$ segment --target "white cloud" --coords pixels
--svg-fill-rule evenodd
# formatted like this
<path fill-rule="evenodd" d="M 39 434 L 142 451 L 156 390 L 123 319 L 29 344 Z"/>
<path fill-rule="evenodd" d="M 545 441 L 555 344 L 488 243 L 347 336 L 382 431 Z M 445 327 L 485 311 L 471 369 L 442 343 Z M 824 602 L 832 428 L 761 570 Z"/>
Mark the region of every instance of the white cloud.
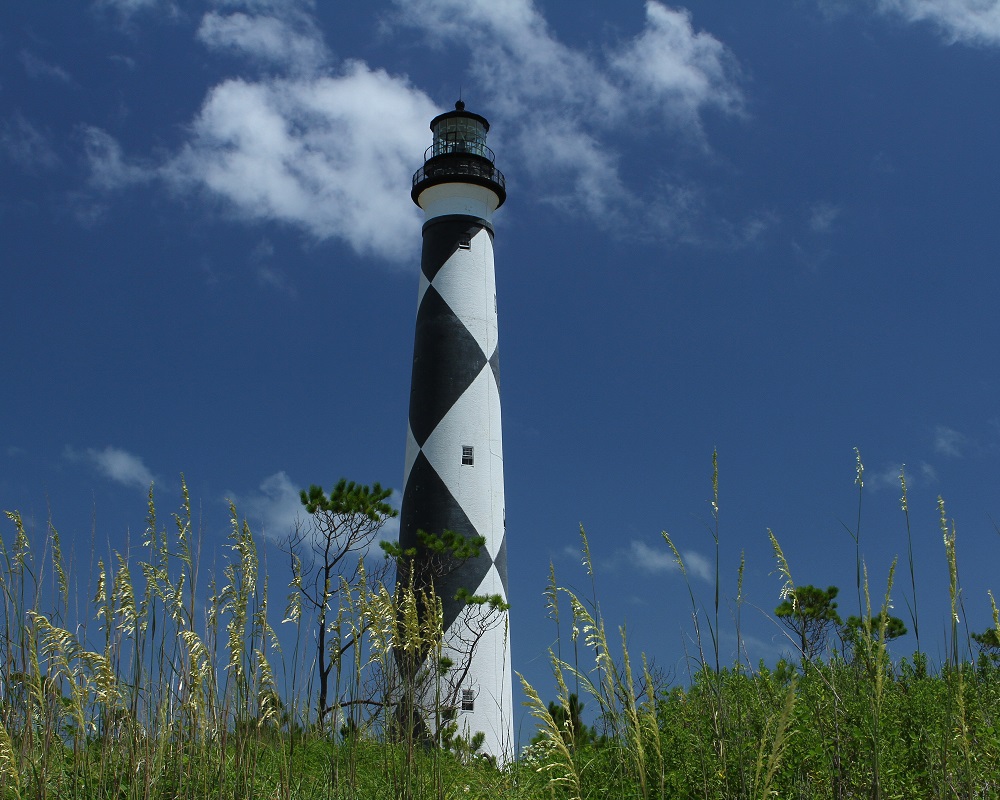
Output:
<path fill-rule="evenodd" d="M 250 260 L 256 272 L 257 283 L 261 286 L 278 291 L 292 299 L 296 299 L 298 295 L 297 289 L 286 272 L 271 262 L 275 251 L 272 243 L 266 239 L 262 239 L 251 253 Z"/>
<path fill-rule="evenodd" d="M 210 12 L 203 17 L 197 33 L 198 39 L 208 47 L 237 53 L 268 66 L 282 67 L 293 72 L 308 74 L 322 67 L 328 59 L 327 52 L 321 36 L 311 18 L 297 14 L 290 20 L 267 15 L 251 15 L 241 12 L 236 12 L 226 15 Z"/>
<path fill-rule="evenodd" d="M 233 51 L 279 72 L 256 80 L 233 78 L 211 88 L 190 126 L 187 143 L 156 166 L 141 165 L 124 157 L 119 143 L 96 127 L 83 129 L 93 186 L 110 191 L 142 180 L 161 179 L 181 193 L 199 193 L 220 203 L 236 217 L 252 222 L 270 221 L 294 225 L 320 240 L 334 238 L 347 242 L 357 253 L 395 261 L 409 260 L 419 244 L 419 212 L 405 191 L 420 155 L 428 144 L 427 122 L 440 111 L 432 101 L 406 80 L 356 61 L 344 63 L 335 74 L 323 69 L 330 57 L 309 11 L 311 3 L 254 1 L 221 3 L 233 13 L 208 12 L 203 18 L 197 36 L 209 48 Z M 258 270 L 258 279 L 273 286 L 281 282 L 280 273 L 267 266 Z"/>
<path fill-rule="evenodd" d="M 279 471 L 263 480 L 256 491 L 245 495 L 227 491 L 227 499 L 232 501 L 238 514 L 248 520 L 255 534 L 260 534 L 274 541 L 280 541 L 294 531 L 297 525 L 302 523 L 306 515 L 299 496 L 300 488 L 295 486 L 284 471 Z"/>
<path fill-rule="evenodd" d="M 934 447 L 935 451 L 943 455 L 956 458 L 962 457 L 963 453 L 962 449 L 968 440 L 963 434 L 956 430 L 944 425 L 937 425 L 935 429 L 934 438 Z"/>
<path fill-rule="evenodd" d="M 272 77 L 256 81 L 230 79 L 211 89 L 190 128 L 189 141 L 175 154 L 156 167 L 127 160 L 119 143 L 105 131 L 91 127 L 83 128 L 85 152 L 91 171 L 91 184 L 98 189 L 112 190 L 157 177 L 181 192 L 199 192 L 224 204 L 236 217 L 251 221 L 275 221 L 300 227 L 318 239 L 336 238 L 347 242 L 357 253 L 402 262 L 411 257 L 419 243 L 419 212 L 406 193 L 416 161 L 428 144 L 427 122 L 440 111 L 426 95 L 403 79 L 358 62 L 348 62 L 339 75 Z M 267 282 L 279 276 L 272 270 L 257 275 Z"/>
<path fill-rule="evenodd" d="M 865 487 L 873 491 L 877 491 L 881 489 L 901 489 L 900 474 L 902 464 L 888 464 L 879 469 L 866 468 L 864 478 Z M 913 486 L 913 476 L 907 472 L 907 486 Z"/>
<path fill-rule="evenodd" d="M 280 542 L 296 530 L 309 525 L 309 516 L 301 502 L 300 495 L 301 487 L 294 484 L 285 471 L 279 471 L 263 480 L 256 491 L 246 494 L 227 492 L 226 496 L 235 506 L 238 514 L 248 520 L 255 534 L 259 533 L 273 541 Z M 398 516 L 387 521 L 379 532 L 379 541 L 398 541 L 399 525 Z M 389 505 L 398 510 L 402 495 L 394 491 L 387 501 Z M 372 550 L 380 555 L 377 545 Z"/>
<path fill-rule="evenodd" d="M 15 113 L 13 117 L 0 123 L 0 152 L 24 169 L 31 170 L 38 168 L 49 169 L 58 166 L 60 160 L 47 137 L 19 113 Z"/>
<path fill-rule="evenodd" d="M 819 234 L 825 234 L 831 232 L 835 222 L 840 215 L 841 211 L 839 207 L 831 203 L 825 202 L 818 202 L 809 209 L 809 225 L 811 232 Z"/>
<path fill-rule="evenodd" d="M 136 183 L 148 180 L 152 175 L 149 169 L 127 162 L 124 157 L 119 143 L 107 132 L 91 126 L 83 126 L 81 130 L 84 143 L 84 154 L 90 168 L 90 182 L 93 187 L 103 190 L 114 190 Z"/>
<path fill-rule="evenodd" d="M 668 548 L 664 547 L 655 548 L 640 540 L 632 540 L 630 547 L 630 552 L 634 565 L 643 571 L 652 572 L 662 572 L 679 571 L 679 567 L 676 562 L 673 555 Z"/>
<path fill-rule="evenodd" d="M 406 79 L 352 60 L 331 71 L 332 58 L 311 15 L 313 3 L 288 0 L 218 0 L 199 25 L 198 39 L 209 48 L 239 54 L 276 73 L 255 79 L 233 78 L 212 87 L 190 125 L 187 143 L 156 167 L 142 167 L 123 157 L 119 144 L 101 130 L 87 128 L 87 148 L 95 186 L 110 190 L 155 175 L 182 193 L 202 193 L 242 220 L 285 223 L 302 229 L 318 239 L 342 239 L 357 253 L 394 261 L 410 260 L 419 242 L 419 214 L 404 190 L 429 139 L 427 124 L 441 109 Z M 425 33 L 431 43 L 468 48 L 472 72 L 482 86 L 493 110 L 503 117 L 504 160 L 517 161 L 537 182 L 535 196 L 573 213 L 582 213 L 611 227 L 627 217 L 652 235 L 684 237 L 690 216 L 702 213 L 697 191 L 644 170 L 641 190 L 626 184 L 618 168 L 627 151 L 619 141 L 661 133 L 664 123 L 702 144 L 702 115 L 708 108 L 735 115 L 742 107 L 735 60 L 717 39 L 693 28 L 688 13 L 648 0 L 645 27 L 637 36 L 597 57 L 589 50 L 571 48 L 558 41 L 531 0 L 397 0 L 399 19 Z"/>
<path fill-rule="evenodd" d="M 59 66 L 46 61 L 26 50 L 22 50 L 19 54 L 20 60 L 29 78 L 55 80 L 64 83 L 71 83 L 72 79 L 68 72 Z"/>
<path fill-rule="evenodd" d="M 921 461 L 915 468 L 904 464 L 886 464 L 880 469 L 866 468 L 865 473 L 865 487 L 875 491 L 885 489 L 896 491 L 901 491 L 900 473 L 904 469 L 908 491 L 917 485 L 933 484 L 937 482 L 937 474 L 935 468 L 925 461 Z"/>
<path fill-rule="evenodd" d="M 176 8 L 172 0 L 96 0 L 94 6 L 99 9 L 106 9 L 117 13 L 121 18 L 126 19 L 139 12 L 150 10 L 156 10 L 161 9 L 172 14 L 176 14 Z"/>
<path fill-rule="evenodd" d="M 646 2 L 646 26 L 634 39 L 605 50 L 603 58 L 559 42 L 532 0 L 429 0 L 419 3 L 397 0 L 398 20 L 423 32 L 430 42 L 443 46 L 468 48 L 472 73 L 486 93 L 491 107 L 504 118 L 505 159 L 517 160 L 527 174 L 534 175 L 545 198 L 571 211 L 580 211 L 612 227 L 625 214 L 668 235 L 684 227 L 684 216 L 691 206 L 663 202 L 663 197 L 686 192 L 643 171 L 644 186 L 655 185 L 654 193 L 626 185 L 619 170 L 629 139 L 662 134 L 663 123 L 703 145 L 702 114 L 710 108 L 729 114 L 740 113 L 743 101 L 736 62 L 724 45 L 708 33 L 694 31 L 688 12 L 675 10 L 653 0 Z"/>
<path fill-rule="evenodd" d="M 88 448 L 82 455 L 67 446 L 64 456 L 74 461 L 87 461 L 99 471 L 103 476 L 123 485 L 147 490 L 154 481 L 154 477 L 141 458 L 122 449 L 107 445 L 103 450 Z"/>
<path fill-rule="evenodd" d="M 300 226 L 319 239 L 338 238 L 347 242 L 357 253 L 395 260 L 406 260 L 419 240 L 419 215 L 405 191 L 413 171 L 414 157 L 427 146 L 427 123 L 438 111 L 428 97 L 404 80 L 353 61 L 338 76 L 303 79 L 278 78 L 256 82 L 232 79 L 212 88 L 191 128 L 191 140 L 159 173 L 178 188 L 202 190 L 225 201 L 236 214 L 249 220 L 271 220 Z"/>
<path fill-rule="evenodd" d="M 639 109 L 653 101 L 666 117 L 687 128 L 700 131 L 700 115 L 704 108 L 715 107 L 727 113 L 740 113 L 744 99 L 734 80 L 736 69 L 735 60 L 721 42 L 706 32 L 694 32 L 688 11 L 671 9 L 653 0 L 648 0 L 646 5 L 647 27 L 623 52 L 612 56 L 611 65 L 625 78 L 626 100 Z"/>
<path fill-rule="evenodd" d="M 379 541 L 398 542 L 400 530 L 400 520 L 397 512 L 397 516 L 386 521 L 379 533 Z M 401 508 L 402 494 L 398 490 L 394 490 L 386 502 L 398 512 Z"/>
<path fill-rule="evenodd" d="M 688 573 L 711 583 L 714 579 L 714 568 L 711 562 L 705 557 L 700 554 L 693 551 L 683 551 L 681 554 L 688 572 Z"/>
<path fill-rule="evenodd" d="M 270 265 L 263 264 L 259 264 L 256 269 L 256 275 L 258 284 L 264 287 L 268 287 L 288 296 L 292 299 L 296 299 L 298 295 L 295 287 L 290 281 L 288 275 L 284 272 Z"/>
<path fill-rule="evenodd" d="M 993 46 L 1000 45 L 1000 3 L 995 0 L 878 0 L 878 8 L 884 13 L 896 15 L 911 23 L 926 22 L 937 28 L 947 41 Z"/>
<path fill-rule="evenodd" d="M 616 155 L 605 151 L 600 141 L 585 131 L 568 130 L 564 123 L 552 118 L 539 117 L 526 124 L 519 132 L 519 164 L 526 172 L 538 175 L 547 174 L 550 180 L 541 183 L 538 199 L 572 212 L 578 209 L 609 224 L 622 220 L 637 204 L 621 181 L 618 172 Z M 532 146 L 537 142 L 545 146 Z"/>
<path fill-rule="evenodd" d="M 629 554 L 631 565 L 645 572 L 654 573 L 679 572 L 680 569 L 670 549 L 665 545 L 655 548 L 640 540 L 633 540 L 630 545 Z M 713 567 L 707 558 L 693 551 L 684 551 L 680 554 L 688 574 L 706 581 L 713 581 Z"/>

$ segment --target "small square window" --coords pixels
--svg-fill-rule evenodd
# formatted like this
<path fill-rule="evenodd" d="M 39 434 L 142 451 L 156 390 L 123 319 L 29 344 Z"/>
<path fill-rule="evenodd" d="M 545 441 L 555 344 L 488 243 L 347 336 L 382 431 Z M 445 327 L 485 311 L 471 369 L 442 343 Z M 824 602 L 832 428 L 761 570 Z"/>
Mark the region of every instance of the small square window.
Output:
<path fill-rule="evenodd" d="M 471 249 L 471 238 L 464 238 L 459 241 L 458 246 L 459 249 L 467 250 Z"/>
<path fill-rule="evenodd" d="M 474 465 L 474 453 L 473 446 L 462 446 L 462 465 L 469 466 Z"/>
<path fill-rule="evenodd" d="M 462 692 L 462 711 L 474 711 L 475 693 L 474 689 L 464 689 Z"/>

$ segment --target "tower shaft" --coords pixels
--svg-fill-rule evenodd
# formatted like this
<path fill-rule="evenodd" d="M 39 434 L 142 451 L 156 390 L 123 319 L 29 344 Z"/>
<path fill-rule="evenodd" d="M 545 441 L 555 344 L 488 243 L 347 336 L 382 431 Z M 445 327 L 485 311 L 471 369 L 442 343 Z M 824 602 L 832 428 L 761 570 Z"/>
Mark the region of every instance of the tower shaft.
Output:
<path fill-rule="evenodd" d="M 415 588 L 433 587 L 443 607 L 443 654 L 452 665 L 435 676 L 433 663 L 424 666 L 433 679 L 417 692 L 429 728 L 434 731 L 442 712 L 457 721 L 460 735 L 485 734 L 482 750 L 505 762 L 512 754 L 512 686 L 507 612 L 487 603 L 469 604 L 467 595 L 490 596 L 506 603 L 508 595 L 496 294 L 492 215 L 505 198 L 502 175 L 492 166 L 492 154 L 485 146 L 486 121 L 459 108 L 432 121 L 435 139 L 424 167 L 414 176 L 413 198 L 425 212 L 399 544 L 418 551 L 413 563 Z M 467 540 L 481 536 L 486 542 L 476 557 L 452 561 L 426 548 L 418 532 L 440 536 L 451 531 Z"/>

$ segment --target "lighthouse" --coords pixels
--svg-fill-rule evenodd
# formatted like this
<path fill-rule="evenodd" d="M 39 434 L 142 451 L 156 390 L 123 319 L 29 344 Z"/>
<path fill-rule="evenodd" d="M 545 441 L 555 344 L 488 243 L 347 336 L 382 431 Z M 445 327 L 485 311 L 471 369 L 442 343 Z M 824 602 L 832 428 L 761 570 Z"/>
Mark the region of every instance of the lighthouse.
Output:
<path fill-rule="evenodd" d="M 435 117 L 429 124 L 434 137 L 422 167 L 413 175 L 411 198 L 424 212 L 421 258 L 400 527 L 400 546 L 418 552 L 412 563 L 415 588 L 433 587 L 443 609 L 443 654 L 446 660 L 434 679 L 420 690 L 425 725 L 434 733 L 445 719 L 469 740 L 483 733 L 482 750 L 503 763 L 513 757 L 512 684 L 507 611 L 488 604 L 469 605 L 468 595 L 498 597 L 506 604 L 508 591 L 497 311 L 492 216 L 506 199 L 505 180 L 485 142 L 490 124 L 459 101 L 453 110 Z M 480 536 L 486 541 L 477 556 L 447 562 L 425 547 L 418 532 L 439 536 L 451 531 L 467 540 Z M 400 569 L 399 581 L 410 580 Z"/>

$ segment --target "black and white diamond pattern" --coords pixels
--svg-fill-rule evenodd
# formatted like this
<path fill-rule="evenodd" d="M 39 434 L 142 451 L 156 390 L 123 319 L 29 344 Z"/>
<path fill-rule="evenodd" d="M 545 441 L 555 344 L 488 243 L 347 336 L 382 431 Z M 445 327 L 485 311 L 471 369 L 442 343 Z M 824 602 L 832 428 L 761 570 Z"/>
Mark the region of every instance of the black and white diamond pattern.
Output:
<path fill-rule="evenodd" d="M 444 625 L 447 632 L 463 608 L 453 597 L 460 588 L 476 593 L 507 595 L 507 579 L 499 389 L 499 367 L 495 291 L 491 235 L 482 220 L 465 217 L 447 217 L 430 220 L 425 227 L 415 339 L 404 488 L 400 522 L 400 542 L 403 547 L 419 547 L 418 529 L 434 533 L 450 530 L 469 536 L 480 535 L 486 538 L 485 552 L 437 582 L 436 589 L 444 604 Z M 474 465 L 462 464 L 462 446 L 473 446 Z"/>

